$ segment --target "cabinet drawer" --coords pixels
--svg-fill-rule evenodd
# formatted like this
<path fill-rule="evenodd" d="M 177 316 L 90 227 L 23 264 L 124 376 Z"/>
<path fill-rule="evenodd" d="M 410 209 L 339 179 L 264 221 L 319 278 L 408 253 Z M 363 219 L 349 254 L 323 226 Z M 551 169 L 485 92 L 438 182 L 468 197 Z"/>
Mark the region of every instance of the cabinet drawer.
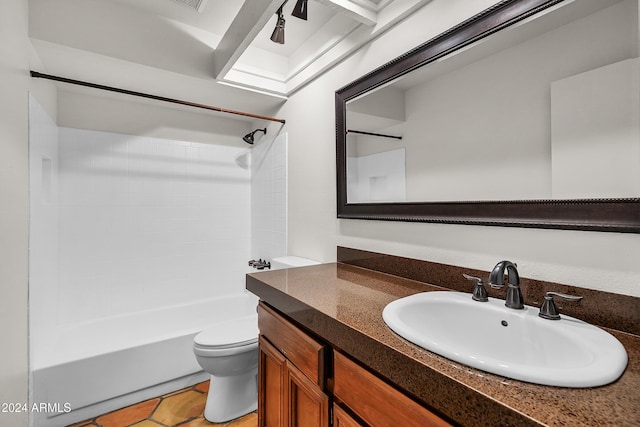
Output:
<path fill-rule="evenodd" d="M 414 401 L 338 352 L 334 352 L 334 396 L 348 407 L 363 420 L 370 425 L 375 427 L 416 426 L 450 427 L 450 424 Z"/>
<path fill-rule="evenodd" d="M 260 302 L 258 310 L 260 333 L 305 375 L 316 384 L 323 387 L 325 360 L 325 347 L 320 343 L 307 335 L 272 309 Z"/>

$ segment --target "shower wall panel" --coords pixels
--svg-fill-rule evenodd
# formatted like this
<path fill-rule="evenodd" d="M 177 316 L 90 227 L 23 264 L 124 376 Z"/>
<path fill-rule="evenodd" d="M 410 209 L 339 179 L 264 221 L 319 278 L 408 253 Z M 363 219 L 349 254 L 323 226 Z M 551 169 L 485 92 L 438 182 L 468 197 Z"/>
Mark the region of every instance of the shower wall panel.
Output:
<path fill-rule="evenodd" d="M 252 193 L 251 222 L 252 234 L 251 251 L 252 259 L 260 258 L 269 260 L 275 257 L 287 255 L 287 134 L 283 133 L 272 139 L 268 140 L 264 139 L 252 149 L 251 155 Z"/>
<path fill-rule="evenodd" d="M 243 288 L 250 243 L 250 172 L 237 165 L 234 159 L 244 148 L 195 143 L 68 128 L 59 128 L 59 281 L 57 297 L 60 324 L 83 321 L 181 304 L 186 304 L 203 299 L 240 293 Z"/>
<path fill-rule="evenodd" d="M 29 96 L 29 162 L 30 184 L 29 281 L 29 311 L 30 359 L 32 365 L 39 363 L 39 357 L 44 356 L 43 345 L 51 336 L 50 326 L 57 317 L 58 311 L 57 299 L 58 274 L 58 128 L 53 120 L 33 96 Z"/>

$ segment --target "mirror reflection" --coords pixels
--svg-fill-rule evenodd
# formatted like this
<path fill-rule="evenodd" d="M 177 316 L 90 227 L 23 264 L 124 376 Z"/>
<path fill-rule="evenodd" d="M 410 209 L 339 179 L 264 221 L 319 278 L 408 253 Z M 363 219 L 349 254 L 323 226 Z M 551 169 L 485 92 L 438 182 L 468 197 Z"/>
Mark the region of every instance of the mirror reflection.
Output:
<path fill-rule="evenodd" d="M 348 102 L 346 115 L 347 173 L 347 203 L 384 202 L 429 202 L 434 201 L 623 198 L 640 196 L 640 101 L 638 49 L 638 3 L 634 0 L 578 0 L 563 3 L 421 68 Z"/>

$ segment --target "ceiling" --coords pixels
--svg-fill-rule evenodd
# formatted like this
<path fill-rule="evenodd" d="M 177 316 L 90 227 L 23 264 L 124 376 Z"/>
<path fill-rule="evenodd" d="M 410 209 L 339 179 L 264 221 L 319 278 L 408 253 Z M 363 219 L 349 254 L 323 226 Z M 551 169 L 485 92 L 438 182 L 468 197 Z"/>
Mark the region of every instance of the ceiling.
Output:
<path fill-rule="evenodd" d="M 207 103 L 214 99 L 225 99 L 224 107 L 240 109 L 250 106 L 260 114 L 267 114 L 278 109 L 288 96 L 430 1 L 426 0 L 308 0 L 308 21 L 290 15 L 297 0 L 290 0 L 284 5 L 285 29 L 285 44 L 276 44 L 269 39 L 277 21 L 276 12 L 283 0 L 29 0 L 29 31 L 32 42 L 45 73 L 196 102 Z"/>

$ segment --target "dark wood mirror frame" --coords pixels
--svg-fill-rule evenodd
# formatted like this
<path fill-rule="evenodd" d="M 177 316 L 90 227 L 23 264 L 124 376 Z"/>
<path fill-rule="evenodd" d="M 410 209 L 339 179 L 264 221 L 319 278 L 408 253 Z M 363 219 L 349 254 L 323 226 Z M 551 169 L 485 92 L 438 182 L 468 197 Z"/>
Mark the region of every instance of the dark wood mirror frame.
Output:
<path fill-rule="evenodd" d="M 335 92 L 337 168 L 337 218 L 443 223 L 598 231 L 640 233 L 640 198 L 609 199 L 486 201 L 371 203 L 347 203 L 347 190 L 346 103 L 417 68 L 434 61 L 454 51 L 563 1 L 559 0 L 507 0 L 499 3 L 340 89 Z"/>

